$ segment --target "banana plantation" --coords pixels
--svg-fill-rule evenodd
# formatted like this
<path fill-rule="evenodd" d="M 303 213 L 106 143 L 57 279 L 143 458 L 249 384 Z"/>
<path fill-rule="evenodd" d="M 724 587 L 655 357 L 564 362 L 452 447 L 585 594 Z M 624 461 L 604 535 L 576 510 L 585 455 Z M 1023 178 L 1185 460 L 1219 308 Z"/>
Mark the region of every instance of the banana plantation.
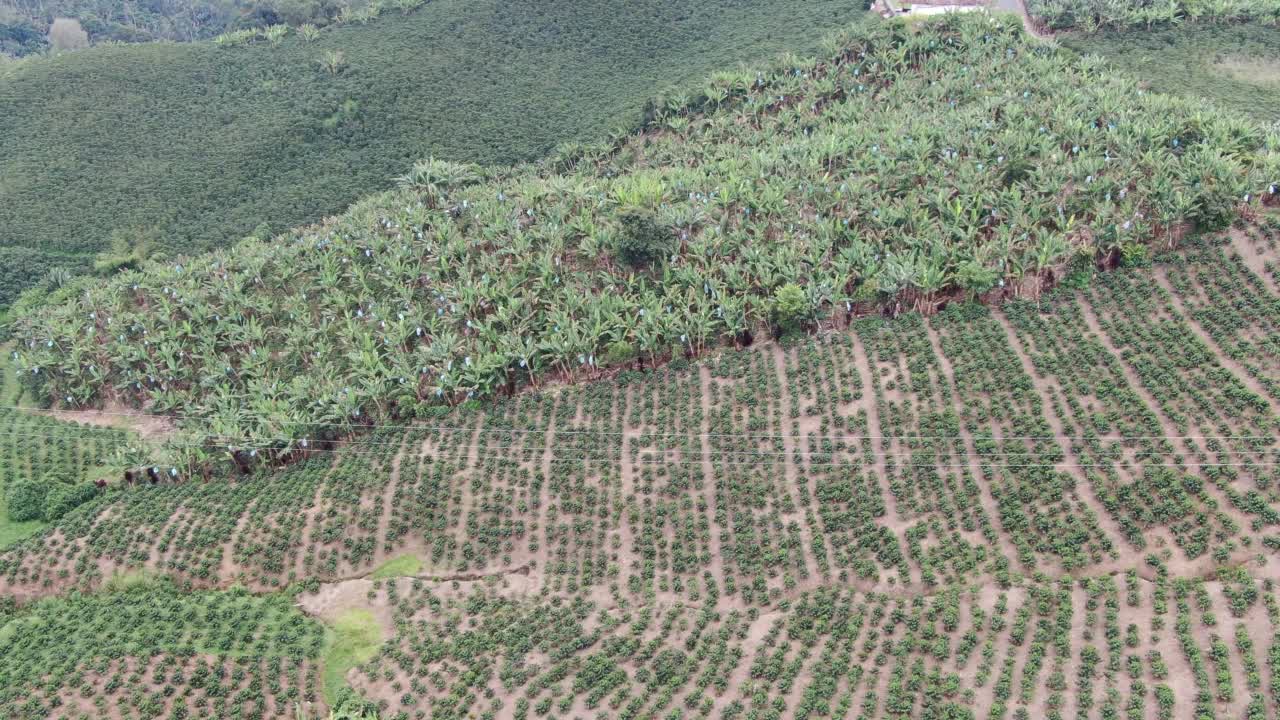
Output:
<path fill-rule="evenodd" d="M 108 402 L 177 416 L 184 432 L 170 442 L 162 464 L 185 472 L 229 455 L 242 470 L 268 459 L 287 458 L 376 422 L 425 416 L 460 402 L 702 354 L 720 345 L 745 345 L 771 332 L 844 324 L 853 316 L 879 311 L 931 313 L 951 300 L 1034 296 L 1079 268 L 1139 262 L 1194 228 L 1216 228 L 1274 201 L 1280 176 L 1280 137 L 1181 99 L 1152 94 L 1096 65 L 1037 44 L 1009 19 L 955 16 L 915 29 L 896 23 L 873 24 L 838 38 L 823 58 L 786 57 L 767 69 L 718 73 L 702 86 L 652 102 L 647 130 L 599 144 L 567 146 L 536 167 L 483 168 L 429 159 L 402 177 L 401 189 L 361 202 L 341 217 L 266 242 L 249 240 L 230 250 L 153 264 L 105 282 L 71 285 L 55 303 L 15 320 L 16 364 L 29 392 L 57 408 L 93 408 Z"/>

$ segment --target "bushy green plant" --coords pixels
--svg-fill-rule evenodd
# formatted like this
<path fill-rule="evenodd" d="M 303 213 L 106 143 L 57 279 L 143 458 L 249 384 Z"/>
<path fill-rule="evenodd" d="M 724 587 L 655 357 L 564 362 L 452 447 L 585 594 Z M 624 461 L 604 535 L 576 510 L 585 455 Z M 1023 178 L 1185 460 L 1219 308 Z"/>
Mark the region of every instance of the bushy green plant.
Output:
<path fill-rule="evenodd" d="M 631 267 L 641 268 L 663 261 L 672 248 L 672 235 L 670 231 L 660 226 L 654 214 L 650 211 L 639 209 L 633 209 L 623 213 L 619 218 L 620 230 L 617 236 L 617 252 L 620 260 Z"/>
<path fill-rule="evenodd" d="M 44 500 L 43 519 L 51 522 L 60 518 L 68 512 L 94 498 L 100 491 L 93 481 L 85 481 L 78 483 L 57 483 L 48 487 L 48 491 Z"/>
<path fill-rule="evenodd" d="M 45 501 L 50 489 L 49 484 L 42 479 L 32 478 L 20 478 L 6 485 L 5 490 L 5 495 L 8 511 L 9 519 L 16 522 L 42 519 L 45 509 Z"/>
<path fill-rule="evenodd" d="M 783 335 L 801 332 L 809 314 L 809 302 L 804 289 L 792 282 L 777 288 L 773 294 L 772 311 L 775 323 Z"/>
<path fill-rule="evenodd" d="M 637 357 L 637 351 L 633 344 L 624 340 L 620 340 L 609 344 L 606 349 L 602 359 L 605 366 L 614 366 L 623 365 L 634 361 Z"/>

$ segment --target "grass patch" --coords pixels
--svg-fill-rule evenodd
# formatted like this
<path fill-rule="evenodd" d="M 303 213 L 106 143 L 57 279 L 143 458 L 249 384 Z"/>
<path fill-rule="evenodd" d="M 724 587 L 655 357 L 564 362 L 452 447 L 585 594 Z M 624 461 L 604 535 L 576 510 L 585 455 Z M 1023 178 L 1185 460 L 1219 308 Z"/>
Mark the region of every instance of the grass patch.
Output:
<path fill-rule="evenodd" d="M 346 685 L 345 676 L 350 669 L 372 658 L 383 641 L 381 630 L 377 621 L 369 610 L 354 609 L 342 613 L 327 630 L 322 658 L 324 671 L 323 682 L 323 692 L 327 703 L 332 704 L 335 700 L 338 692 Z"/>
<path fill-rule="evenodd" d="M 154 572 L 143 569 L 135 569 L 113 574 L 104 584 L 104 590 L 110 592 L 123 592 L 162 582 L 164 577 Z"/>
<path fill-rule="evenodd" d="M 421 570 L 422 564 L 420 559 L 415 555 L 407 554 L 391 559 L 376 569 L 370 574 L 369 579 L 376 580 L 413 576 Z"/>
<path fill-rule="evenodd" d="M 38 532 L 48 524 L 41 520 L 35 520 L 16 522 L 9 520 L 7 510 L 7 505 L 3 497 L 3 487 L 0 487 L 0 548 L 6 547 Z"/>
<path fill-rule="evenodd" d="M 1280 121 L 1280 64 L 1274 59 L 1280 56 L 1280 27 L 1244 23 L 1231 25 L 1201 25 L 1138 31 L 1062 36 L 1062 44 L 1078 52 L 1100 55 L 1120 69 L 1130 72 L 1148 83 L 1155 90 L 1203 97 L 1223 108 L 1241 111 L 1267 123 Z"/>
<path fill-rule="evenodd" d="M 1245 57 L 1230 56 L 1220 60 L 1214 65 L 1217 70 L 1232 80 L 1266 87 L 1280 85 L 1280 62 L 1269 58 Z"/>

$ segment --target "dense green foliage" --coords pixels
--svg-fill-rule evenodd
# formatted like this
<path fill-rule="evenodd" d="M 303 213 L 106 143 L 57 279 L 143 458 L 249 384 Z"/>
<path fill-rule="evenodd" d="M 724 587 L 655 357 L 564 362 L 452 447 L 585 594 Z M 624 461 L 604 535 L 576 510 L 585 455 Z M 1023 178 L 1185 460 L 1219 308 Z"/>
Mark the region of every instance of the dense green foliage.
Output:
<path fill-rule="evenodd" d="M 1267 124 L 1280 122 L 1280 28 L 1269 24 L 1240 23 L 1227 25 L 1199 24 L 1134 32 L 1105 32 L 1088 35 L 1070 34 L 1060 37 L 1061 44 L 1083 54 L 1096 54 L 1106 59 L 1113 67 L 1130 73 L 1158 91 L 1208 99 L 1217 107 L 1245 114 Z"/>
<path fill-rule="evenodd" d="M 791 282 L 805 289 L 808 319 L 843 316 L 857 303 L 926 309 L 952 295 L 1022 288 L 1028 292 L 1075 260 L 1130 254 L 1182 223 L 1221 227 L 1239 206 L 1273 198 L 1280 173 L 1277 139 L 1241 120 L 1199 113 L 1196 103 L 1143 92 L 1126 80 L 1033 42 L 1013 20 L 969 15 L 927 25 L 918 32 L 896 21 L 857 30 L 833 57 L 817 60 L 785 59 L 766 72 L 723 73 L 659 106 L 648 133 L 560 153 L 540 167 L 519 167 L 479 183 L 463 172 L 463 187 L 443 189 L 436 180 L 458 170 L 439 165 L 402 190 L 366 200 L 335 221 L 279 239 L 118 275 L 19 321 L 19 368 L 38 392 L 62 405 L 81 407 L 112 399 L 182 413 L 193 436 L 181 448 L 289 451 L 304 440 L 333 437 L 355 426 L 518 387 L 551 372 L 566 377 L 595 373 L 611 343 L 628 342 L 647 363 L 739 340 L 768 322 L 776 288 Z M 622 216 L 635 209 L 653 212 L 680 244 L 658 274 L 632 272 L 612 262 Z M 177 465 L 204 464 L 190 452 Z"/>
<path fill-rule="evenodd" d="M 1030 13 L 1051 30 L 1079 29 L 1090 32 L 1100 29 L 1121 29 L 1143 26 L 1149 29 L 1154 25 L 1201 22 L 1212 23 L 1251 22 L 1275 24 L 1280 21 L 1280 0 L 1028 0 L 1027 6 Z"/>
<path fill-rule="evenodd" d="M 99 493 L 99 488 L 91 481 L 76 483 L 66 482 L 51 484 L 46 495 L 42 512 L 42 519 L 49 521 L 55 521 L 73 509 L 93 499 Z"/>
<path fill-rule="evenodd" d="M 72 509 L 89 501 L 98 494 L 99 488 L 91 481 L 74 482 L 66 473 L 50 473 L 40 477 L 23 477 L 6 484 L 4 489 L 8 518 L 14 522 L 24 522 L 34 520 L 55 521 Z"/>
<path fill-rule="evenodd" d="M 42 481 L 34 478 L 24 478 L 7 484 L 4 490 L 8 516 L 11 521 L 20 522 L 41 519 L 44 513 L 45 499 L 50 487 Z"/>
<path fill-rule="evenodd" d="M 8 57 L 32 54 L 44 50 L 48 44 L 47 38 L 41 28 L 19 13 L 12 10 L 6 11 L 5 5 L 0 5 L 0 63 Z"/>
<path fill-rule="evenodd" d="M 95 253 L 111 250 L 113 233 L 132 244 L 146 243 L 154 253 L 193 252 L 230 244 L 252 233 L 262 237 L 339 212 L 362 195 L 388 187 L 418 159 L 430 155 L 489 164 L 540 158 L 561 141 L 596 139 L 615 127 L 635 127 L 646 100 L 667 84 L 688 82 L 740 60 L 758 61 L 788 50 L 813 51 L 823 31 L 863 17 L 862 5 L 841 0 L 690 2 L 686 0 L 527 2 L 437 0 L 406 16 L 390 13 L 366 24 L 341 25 L 309 41 L 301 35 L 227 48 L 210 43 L 153 44 L 97 48 L 0 68 L 0 305 L 39 281 L 51 266 L 87 271 Z"/>
<path fill-rule="evenodd" d="M 617 242 L 619 259 L 623 262 L 641 269 L 656 263 L 664 262 L 674 249 L 674 235 L 670 228 L 662 227 L 652 211 L 647 209 L 631 209 L 619 215 L 619 228 Z"/>
<path fill-rule="evenodd" d="M 774 322 L 784 334 L 800 330 L 811 313 L 807 296 L 802 288 L 794 283 L 788 283 L 777 288 L 774 293 L 772 310 Z"/>
<path fill-rule="evenodd" d="M 315 666 L 304 662 L 317 656 L 324 636 L 319 625 L 293 608 L 287 596 L 254 597 L 240 590 L 226 593 L 182 593 L 166 582 L 141 582 L 112 592 L 45 600 L 19 611 L 0 632 L 0 714 L 7 718 L 104 717 L 154 718 L 182 707 L 182 712 L 164 717 L 217 718 L 280 718 L 292 715 L 294 703 L 318 698 Z"/>

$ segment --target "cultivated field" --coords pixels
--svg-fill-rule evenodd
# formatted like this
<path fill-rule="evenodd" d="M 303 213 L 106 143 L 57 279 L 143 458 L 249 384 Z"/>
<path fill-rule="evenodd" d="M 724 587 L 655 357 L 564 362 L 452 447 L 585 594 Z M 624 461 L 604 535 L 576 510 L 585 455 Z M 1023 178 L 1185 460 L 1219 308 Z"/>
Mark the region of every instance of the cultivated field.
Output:
<path fill-rule="evenodd" d="M 787 56 L 765 69 L 726 71 L 648 104 L 644 130 L 561 148 L 537 165 L 489 168 L 429 157 L 384 192 L 319 225 L 204 255 L 157 260 L 102 281 L 70 280 L 13 308 L 11 379 L 0 395 L 0 477 L 6 505 L 0 548 L 0 718 L 318 720 L 784 720 L 828 718 L 958 720 L 1255 720 L 1280 716 L 1280 214 L 1280 138 L 1273 129 L 1159 93 L 1025 34 L 1017 18 L 968 13 L 919 24 L 868 22 L 838 37 L 814 60 Z M 539 35 L 553 19 L 537 4 L 508 6 L 541 19 L 514 31 Z"/>
<path fill-rule="evenodd" d="M 337 654 L 297 615 L 287 636 L 251 630 L 286 623 L 283 615 L 251 615 L 226 647 L 166 630 L 146 673 L 103 659 L 46 665 L 19 654 L 1 661 L 17 693 L 4 708 L 15 717 L 75 717 L 106 696 L 118 717 L 221 717 L 216 702 L 239 702 L 245 717 L 277 717 L 273 708 L 319 708 L 344 679 L 396 718 L 661 717 L 1274 718 L 1280 694 L 1280 610 L 1274 590 L 1280 544 L 1280 367 L 1276 252 L 1280 220 L 1266 216 L 1163 257 L 1152 267 L 1098 272 L 1083 290 L 1061 287 L 1039 299 L 990 307 L 954 304 L 932 317 L 862 318 L 786 348 L 770 343 L 577 386 L 555 386 L 323 449 L 269 479 L 164 484 L 109 493 L 0 557 L 1 589 L 22 599 L 102 585 L 114 576 L 163 573 L 194 589 L 241 585 L 287 599 L 334 627 L 353 625 L 368 641 Z M 210 687 L 201 668 L 234 667 L 235 644 L 252 638 L 254 664 Z M 173 603 L 214 603 L 200 593 Z M 139 640 L 123 656 L 152 652 Z"/>

